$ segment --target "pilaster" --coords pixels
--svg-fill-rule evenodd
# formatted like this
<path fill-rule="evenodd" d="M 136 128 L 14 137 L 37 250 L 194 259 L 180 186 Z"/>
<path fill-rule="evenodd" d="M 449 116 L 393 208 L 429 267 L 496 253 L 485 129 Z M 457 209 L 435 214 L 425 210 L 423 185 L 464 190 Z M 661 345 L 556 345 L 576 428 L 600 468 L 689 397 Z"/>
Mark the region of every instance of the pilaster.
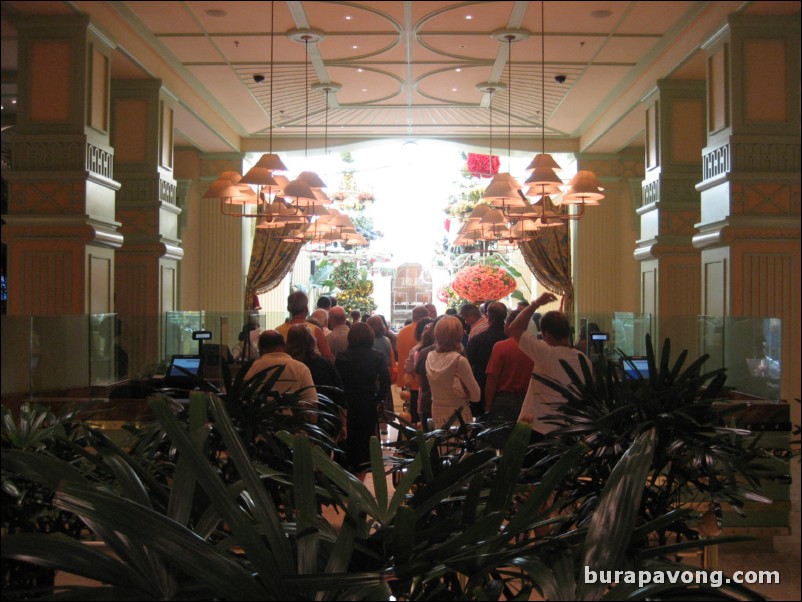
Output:
<path fill-rule="evenodd" d="M 109 141 L 109 90 L 112 43 L 92 27 L 87 16 L 24 16 L 17 22 L 19 62 L 18 125 L 12 148 L 13 165 L 9 171 L 9 209 L 2 235 L 8 245 L 9 283 L 8 314 L 13 315 L 57 315 L 114 312 L 115 250 L 121 246 L 123 239 L 115 218 L 115 193 L 120 187 L 114 179 L 114 156 Z"/>
<path fill-rule="evenodd" d="M 595 173 L 604 189 L 605 198 L 601 200 L 599 206 L 588 206 L 582 219 L 571 223 L 572 253 L 572 271 L 574 280 L 576 313 L 579 317 L 598 314 L 607 315 L 617 311 L 637 312 L 638 286 L 637 264 L 632 260 L 631 250 L 637 237 L 637 222 L 635 210 L 639 202 L 639 196 L 630 185 L 632 180 L 642 181 L 643 175 L 643 154 L 586 154 L 577 155 L 577 170 L 590 170 Z"/>
<path fill-rule="evenodd" d="M 702 173 L 700 159 L 705 140 L 705 81 L 681 80 L 659 80 L 655 89 L 644 99 L 646 123 L 645 175 L 642 185 L 642 206 L 637 209 L 640 220 L 640 236 L 633 256 L 640 262 L 640 312 L 654 315 L 653 333 L 658 345 L 666 337 L 671 339 L 675 349 L 687 349 L 694 353 L 698 348 L 695 319 L 700 313 L 700 253 L 692 244 L 694 228 L 700 217 L 700 194 L 694 189 Z"/>
<path fill-rule="evenodd" d="M 244 289 L 251 249 L 255 220 L 222 215 L 219 200 L 202 198 L 210 184 L 224 171 L 234 171 L 241 174 L 248 169 L 243 164 L 245 155 L 241 153 L 209 154 L 197 153 L 193 161 L 189 161 L 185 154 L 179 177 L 194 174 L 193 182 L 185 203 L 187 214 L 185 240 L 193 238 L 199 242 L 182 264 L 180 278 L 182 309 L 194 309 L 221 312 L 237 311 L 244 306 Z"/>
<path fill-rule="evenodd" d="M 116 304 L 122 326 L 121 343 L 129 354 L 130 373 L 135 373 L 162 357 L 160 329 L 164 313 L 177 307 L 178 265 L 184 254 L 178 232 L 178 219 L 181 212 L 177 204 L 177 185 L 173 177 L 173 124 L 174 98 L 164 90 L 159 80 L 113 80 L 112 85 L 112 140 L 116 154 L 116 175 L 122 186 L 117 197 L 117 217 L 126 241 L 117 253 Z"/>
<path fill-rule="evenodd" d="M 703 152 L 703 176 L 697 187 L 702 197 L 702 213 L 693 242 L 702 253 L 702 311 L 711 315 L 781 318 L 782 322 L 782 374 L 781 395 L 787 399 L 800 396 L 800 166 L 800 17 L 731 16 L 726 26 L 706 44 L 708 71 L 708 94 L 707 144 Z"/>

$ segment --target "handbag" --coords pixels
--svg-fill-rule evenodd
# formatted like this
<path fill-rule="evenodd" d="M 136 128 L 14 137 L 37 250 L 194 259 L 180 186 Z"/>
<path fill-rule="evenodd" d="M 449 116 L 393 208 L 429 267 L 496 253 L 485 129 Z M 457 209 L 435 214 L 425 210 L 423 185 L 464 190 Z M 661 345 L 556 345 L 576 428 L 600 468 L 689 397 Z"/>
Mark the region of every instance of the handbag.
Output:
<path fill-rule="evenodd" d="M 452 386 L 452 390 L 455 396 L 460 399 L 467 401 L 469 396 L 468 390 L 465 385 L 461 380 L 458 374 L 458 369 L 457 369 L 459 362 L 461 356 L 458 355 L 454 364 L 454 370 Z"/>

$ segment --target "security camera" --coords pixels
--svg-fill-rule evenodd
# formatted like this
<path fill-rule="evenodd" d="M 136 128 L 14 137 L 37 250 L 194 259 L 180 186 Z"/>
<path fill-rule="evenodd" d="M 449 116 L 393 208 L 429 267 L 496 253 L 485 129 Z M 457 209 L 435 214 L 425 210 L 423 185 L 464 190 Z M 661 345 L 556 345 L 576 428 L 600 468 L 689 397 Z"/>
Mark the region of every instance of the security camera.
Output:
<path fill-rule="evenodd" d="M 260 74 L 254 74 L 253 77 L 254 82 L 258 84 L 263 82 L 265 80 L 265 76 Z"/>
<path fill-rule="evenodd" d="M 561 84 L 565 83 L 567 79 L 566 75 L 560 74 L 554 76 L 554 79 L 557 83 Z"/>

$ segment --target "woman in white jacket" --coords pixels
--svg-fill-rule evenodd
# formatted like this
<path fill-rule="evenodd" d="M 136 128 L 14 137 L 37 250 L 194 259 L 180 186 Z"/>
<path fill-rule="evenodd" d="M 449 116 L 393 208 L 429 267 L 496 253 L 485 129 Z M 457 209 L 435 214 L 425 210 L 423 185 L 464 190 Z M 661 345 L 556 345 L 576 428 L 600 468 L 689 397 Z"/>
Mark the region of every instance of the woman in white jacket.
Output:
<path fill-rule="evenodd" d="M 447 316 L 440 319 L 435 326 L 434 332 L 436 348 L 426 358 L 426 371 L 432 395 L 432 416 L 436 428 L 440 428 L 457 410 L 461 410 L 464 419 L 469 420 L 471 416 L 469 402 L 480 400 L 480 388 L 474 377 L 469 362 L 462 354 L 462 338 L 464 330 L 462 323 L 457 317 Z M 462 387 L 463 393 L 457 391 Z"/>

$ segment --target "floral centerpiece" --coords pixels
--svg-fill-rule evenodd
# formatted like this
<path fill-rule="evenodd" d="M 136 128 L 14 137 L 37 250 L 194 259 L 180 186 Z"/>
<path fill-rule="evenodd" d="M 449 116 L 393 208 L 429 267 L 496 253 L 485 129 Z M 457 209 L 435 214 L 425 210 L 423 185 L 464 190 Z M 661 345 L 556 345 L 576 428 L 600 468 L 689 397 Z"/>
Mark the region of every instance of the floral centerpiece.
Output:
<path fill-rule="evenodd" d="M 503 268 L 485 265 L 474 265 L 462 269 L 456 275 L 450 287 L 461 297 L 473 303 L 498 300 L 510 294 L 516 290 L 516 282 L 513 276 Z"/>

